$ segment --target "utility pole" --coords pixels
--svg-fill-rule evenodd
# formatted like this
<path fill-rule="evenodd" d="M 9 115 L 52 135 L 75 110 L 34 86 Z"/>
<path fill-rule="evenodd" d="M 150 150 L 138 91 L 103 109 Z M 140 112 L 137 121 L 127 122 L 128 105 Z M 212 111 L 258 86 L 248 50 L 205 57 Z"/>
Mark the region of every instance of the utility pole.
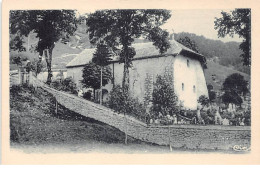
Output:
<path fill-rule="evenodd" d="M 103 67 L 101 65 L 101 75 L 100 88 L 100 103 L 102 106 L 102 69 Z"/>

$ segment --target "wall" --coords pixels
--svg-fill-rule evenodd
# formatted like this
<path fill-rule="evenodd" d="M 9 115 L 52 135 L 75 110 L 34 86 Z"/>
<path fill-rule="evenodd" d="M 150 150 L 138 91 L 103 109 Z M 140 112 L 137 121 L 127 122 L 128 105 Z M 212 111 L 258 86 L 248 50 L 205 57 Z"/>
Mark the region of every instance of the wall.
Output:
<path fill-rule="evenodd" d="M 174 60 L 174 56 L 166 56 L 168 57 L 163 57 L 149 58 L 140 60 L 136 60 L 132 61 L 133 67 L 129 68 L 130 82 L 130 90 L 133 95 L 138 98 L 140 102 L 143 102 L 146 95 L 146 93 L 151 93 L 152 89 L 152 85 L 148 85 L 146 84 L 151 84 L 156 81 L 156 77 L 159 75 L 164 75 L 165 72 L 172 74 L 173 70 L 172 68 L 172 64 Z M 116 63 L 114 64 L 115 84 L 117 84 L 122 85 L 123 75 L 123 63 L 119 64 L 120 63 Z M 108 85 L 104 87 L 107 88 L 105 89 L 111 90 L 112 86 Z M 151 87 L 151 89 L 147 91 L 146 89 L 147 85 Z M 112 63 L 109 67 L 113 68 Z"/>
<path fill-rule="evenodd" d="M 174 81 L 175 93 L 176 93 L 179 99 L 179 100 L 183 101 L 183 105 L 191 109 L 196 109 L 198 104 L 197 101 L 201 95 L 205 95 L 208 96 L 208 93 L 205 79 L 203 70 L 201 65 L 199 61 L 182 55 L 177 55 L 174 62 L 173 66 L 174 70 L 174 77 L 173 75 Z M 189 66 L 187 66 L 187 59 L 189 62 Z M 182 84 L 184 85 L 184 89 L 182 89 Z M 193 86 L 195 86 L 195 90 L 193 90 Z"/>
<path fill-rule="evenodd" d="M 74 81 L 77 85 L 78 87 L 82 87 L 81 86 L 80 80 L 84 79 L 82 77 L 82 71 L 84 67 L 80 66 L 82 67 L 75 67 L 67 68 L 67 77 L 72 77 Z"/>
<path fill-rule="evenodd" d="M 188 108 L 193 109 L 197 109 L 198 100 L 201 95 L 205 95 L 208 96 L 208 93 L 205 79 L 203 70 L 201 65 L 199 61 L 182 55 L 173 56 L 169 56 L 163 57 L 149 58 L 140 60 L 136 60 L 132 61 L 133 67 L 129 68 L 130 80 L 130 90 L 134 96 L 138 97 L 140 102 L 144 102 L 144 97 L 151 95 L 153 88 L 153 83 L 156 82 L 156 77 L 159 75 L 164 75 L 165 73 L 173 75 L 174 86 L 174 90 L 180 101 L 183 101 L 183 105 Z M 123 73 L 123 63 L 114 63 L 115 84 L 122 85 Z M 112 88 L 111 84 L 104 87 L 110 91 Z M 189 60 L 189 67 L 187 67 L 187 60 Z M 182 82 L 184 85 L 184 90 L 182 90 Z M 195 86 L 195 91 L 193 91 L 193 86 Z M 111 69 L 113 68 L 113 65 L 110 65 Z"/>
<path fill-rule="evenodd" d="M 47 91 L 53 94 L 59 104 L 84 116 L 92 118 L 110 125 L 115 127 L 133 137 L 144 141 L 153 143 L 161 145 L 170 145 L 175 148 L 200 149 L 210 149 L 214 150 L 216 149 L 227 150 L 231 149 L 236 145 L 240 145 L 249 148 L 251 139 L 251 128 L 246 126 L 209 126 L 187 125 L 156 126 L 148 126 L 132 117 L 113 112 L 112 110 L 70 94 L 69 94 L 52 89 L 35 79 L 34 80 L 34 86 L 39 86 L 43 88 Z"/>

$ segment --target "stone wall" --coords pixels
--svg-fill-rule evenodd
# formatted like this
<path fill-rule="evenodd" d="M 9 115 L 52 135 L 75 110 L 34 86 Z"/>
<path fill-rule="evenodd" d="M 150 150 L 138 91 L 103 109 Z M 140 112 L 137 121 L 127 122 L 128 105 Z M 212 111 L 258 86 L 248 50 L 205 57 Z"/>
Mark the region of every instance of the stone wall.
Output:
<path fill-rule="evenodd" d="M 107 108 L 97 104 L 91 102 L 71 94 L 69 94 L 55 90 L 34 79 L 34 85 L 39 86 L 43 88 L 47 91 L 51 93 L 55 97 L 59 104 L 84 116 L 92 118 L 105 123 L 119 129 L 123 132 L 126 132 L 129 136 L 148 142 L 154 143 L 160 145 L 167 145 L 171 144 L 171 146 L 176 148 L 199 149 L 216 149 L 227 150 L 232 148 L 236 145 L 240 145 L 246 147 L 250 147 L 251 133 L 250 127 L 242 126 L 210 126 L 188 125 L 155 126 L 147 126 L 145 123 L 141 122 L 130 116 L 125 116 L 121 114 L 113 112 L 113 111 Z"/>

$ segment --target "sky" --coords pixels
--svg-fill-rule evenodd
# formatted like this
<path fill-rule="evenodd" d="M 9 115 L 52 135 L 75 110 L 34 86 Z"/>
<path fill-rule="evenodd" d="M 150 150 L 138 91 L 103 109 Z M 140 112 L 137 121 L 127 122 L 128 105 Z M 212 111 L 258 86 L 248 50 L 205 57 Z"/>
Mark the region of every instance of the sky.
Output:
<path fill-rule="evenodd" d="M 174 32 L 177 33 L 184 32 L 195 33 L 195 34 L 200 36 L 202 35 L 207 38 L 216 40 L 220 40 L 224 42 L 234 41 L 239 42 L 243 41 L 236 34 L 233 38 L 228 36 L 224 38 L 218 38 L 217 34 L 217 30 L 214 29 L 214 25 L 215 17 L 219 18 L 220 16 L 221 18 L 221 11 L 229 12 L 235 9 L 222 9 L 224 10 L 218 9 L 189 9 L 187 10 L 172 10 L 171 12 L 172 16 L 171 17 L 162 27 L 163 29 L 167 29 L 170 33 Z M 79 10 L 78 10 L 80 14 L 83 14 L 87 12 L 93 12 L 95 11 Z"/>
<path fill-rule="evenodd" d="M 221 16 L 221 11 L 229 12 L 233 9 L 222 10 L 218 10 L 212 9 L 206 10 L 202 9 L 204 10 L 172 10 L 172 15 L 171 17 L 166 24 L 161 27 L 165 29 L 172 33 L 172 29 L 175 33 L 184 32 L 194 33 L 197 35 L 202 35 L 207 38 L 217 40 L 221 40 L 225 42 L 232 41 L 236 41 L 241 42 L 242 40 L 236 34 L 233 38 L 228 36 L 224 38 L 218 38 L 217 34 L 217 30 L 214 29 L 214 25 L 215 17 L 220 18 Z"/>

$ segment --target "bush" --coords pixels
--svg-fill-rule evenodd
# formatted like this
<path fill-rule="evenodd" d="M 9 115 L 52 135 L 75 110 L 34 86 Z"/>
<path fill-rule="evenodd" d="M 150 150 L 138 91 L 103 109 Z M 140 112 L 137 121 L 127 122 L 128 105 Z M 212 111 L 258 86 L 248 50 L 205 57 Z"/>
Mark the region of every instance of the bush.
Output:
<path fill-rule="evenodd" d="M 205 123 L 205 124 L 209 125 L 207 124 L 214 124 L 215 119 L 212 111 L 212 114 L 210 111 L 206 111 L 202 110 L 200 112 L 201 116 Z"/>
<path fill-rule="evenodd" d="M 245 125 L 250 126 L 251 124 L 251 109 L 250 108 L 244 112 L 244 114 L 245 122 L 244 120 Z"/>
<path fill-rule="evenodd" d="M 92 96 L 91 91 L 88 91 L 83 93 L 83 98 L 87 100 L 92 100 Z"/>
<path fill-rule="evenodd" d="M 64 91 L 69 92 L 73 94 L 77 94 L 77 87 L 75 83 L 73 81 L 71 77 L 67 77 L 69 78 L 65 78 L 65 79 L 60 81 L 58 80 L 53 81 L 53 82 L 49 85 L 53 88 L 60 91 Z"/>
<path fill-rule="evenodd" d="M 138 119 L 144 121 L 145 119 L 145 109 L 144 105 L 139 102 L 138 99 L 132 97 L 123 91 L 122 87 L 118 85 L 116 85 L 112 90 L 109 95 L 110 97 L 108 102 L 107 103 L 108 107 L 112 109 L 117 112 L 127 114 L 133 116 Z"/>

